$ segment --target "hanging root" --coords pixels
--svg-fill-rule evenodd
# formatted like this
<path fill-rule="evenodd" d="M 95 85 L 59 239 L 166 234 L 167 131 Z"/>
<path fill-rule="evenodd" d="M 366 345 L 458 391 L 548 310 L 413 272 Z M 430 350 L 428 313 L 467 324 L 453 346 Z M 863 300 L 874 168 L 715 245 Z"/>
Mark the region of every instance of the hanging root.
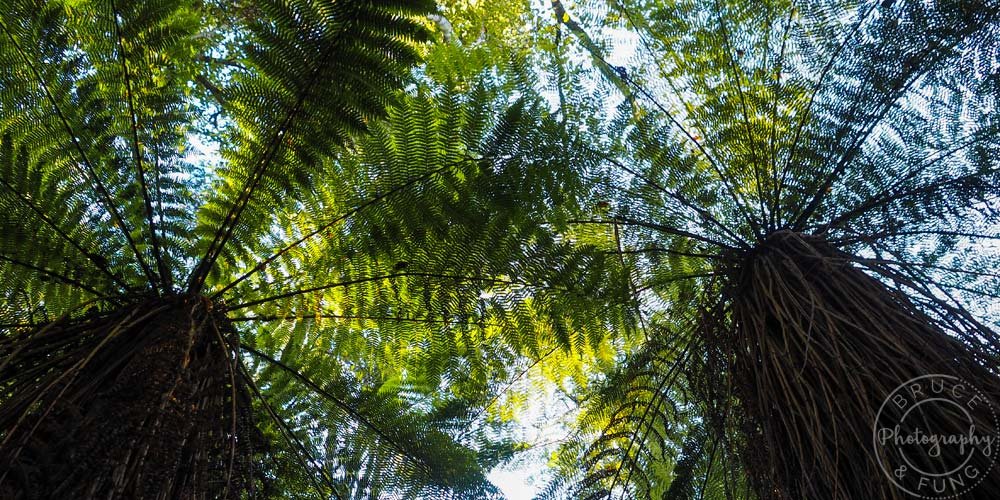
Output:
<path fill-rule="evenodd" d="M 212 311 L 212 303 L 196 296 L 158 299 L 123 310 L 70 322 L 57 322 L 26 334 L 0 339 L 0 498 L 24 499 L 61 498 L 86 499 L 240 498 L 253 493 L 255 476 L 251 466 L 256 447 L 260 452 L 261 438 L 252 421 L 249 395 L 237 364 L 237 338 L 223 316 Z"/>
<path fill-rule="evenodd" d="M 881 425 L 901 424 L 900 436 L 919 431 L 929 434 L 969 434 L 970 417 L 978 436 L 997 436 L 998 428 L 988 405 L 1000 411 L 1000 386 L 996 334 L 983 326 L 970 332 L 968 325 L 930 317 L 904 296 L 852 264 L 850 256 L 816 238 L 787 231 L 776 233 L 758 248 L 736 261 L 731 274 L 734 285 L 726 292 L 732 307 L 730 321 L 714 321 L 726 325 L 715 340 L 725 355 L 715 368 L 731 382 L 737 402 L 734 410 L 741 433 L 741 456 L 759 499 L 880 499 L 911 498 L 889 477 L 899 469 L 886 470 L 886 464 L 907 465 L 907 470 L 945 472 L 971 452 L 955 446 L 942 446 L 936 457 L 924 446 L 877 446 L 873 438 L 877 418 Z M 899 386 L 913 378 L 940 373 L 964 381 L 967 392 L 978 388 L 986 401 L 965 413 L 944 401 L 920 406 L 914 413 L 885 402 Z M 972 492 L 984 498 L 1000 498 L 1000 467 L 980 453 L 969 461 L 983 469 Z M 936 487 L 926 483 L 918 493 L 934 498 Z M 916 476 L 908 475 L 896 481 L 915 488 Z"/>

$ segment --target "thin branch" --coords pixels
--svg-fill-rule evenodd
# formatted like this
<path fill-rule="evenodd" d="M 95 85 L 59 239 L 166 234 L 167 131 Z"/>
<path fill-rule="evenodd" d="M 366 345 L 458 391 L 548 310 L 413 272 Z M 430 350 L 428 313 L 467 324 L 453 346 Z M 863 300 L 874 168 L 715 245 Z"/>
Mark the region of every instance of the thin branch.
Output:
<path fill-rule="evenodd" d="M 195 57 L 195 60 L 211 64 L 216 64 L 233 67 L 245 71 L 252 71 L 237 60 L 229 58 L 222 58 L 214 57 L 204 54 L 200 54 Z"/>
<path fill-rule="evenodd" d="M 534 361 L 509 380 L 503 389 L 497 392 L 491 400 L 470 419 L 470 426 L 472 421 L 478 420 L 481 416 L 499 400 L 501 396 L 511 389 L 515 383 L 519 380 L 533 368 L 547 358 L 557 350 L 559 346 L 557 345 Z"/>
<path fill-rule="evenodd" d="M 653 289 L 658 286 L 670 283 L 687 280 L 717 276 L 722 274 L 718 272 L 711 271 L 709 272 L 695 273 L 679 275 L 673 275 L 667 280 L 653 280 L 648 284 L 638 288 L 638 292 L 644 292 Z"/>
<path fill-rule="evenodd" d="M 663 43 L 663 41 L 657 37 L 644 18 L 640 16 L 633 16 L 630 10 L 626 4 L 626 0 L 611 0 L 612 4 L 619 9 L 638 34 L 641 42 L 643 46 L 655 62 L 661 78 L 665 81 L 668 86 L 673 93 L 673 97 L 682 105 L 689 115 L 693 115 L 693 108 L 677 88 L 673 80 L 668 77 L 668 72 L 663 63 L 664 56 L 672 57 L 677 65 L 677 51 L 667 49 L 665 54 L 659 54 L 654 50 L 644 34 L 649 34 L 653 39 Z M 697 128 L 697 123 L 692 125 Z"/>
<path fill-rule="evenodd" d="M 957 268 L 926 263 L 922 263 L 887 259 L 873 259 L 854 256 L 851 260 L 858 262 L 869 264 L 881 264 L 902 267 L 914 266 L 943 271 L 965 274 L 981 277 L 1000 278 L 1000 274 L 974 270 Z"/>
<path fill-rule="evenodd" d="M 855 139 L 847 151 L 814 192 L 810 201 L 791 224 L 792 230 L 801 230 L 804 225 L 820 206 L 822 202 L 831 191 L 833 183 L 843 174 L 853 161 L 878 124 L 892 109 L 892 104 L 904 95 L 911 85 L 917 81 L 924 73 L 918 73 L 914 72 L 894 93 L 884 99 L 880 104 L 881 108 L 878 113 Z"/>
<path fill-rule="evenodd" d="M 227 308 L 228 311 L 236 310 L 299 295 L 335 288 L 343 287 L 385 279 L 391 279 L 402 276 L 406 276 L 406 273 L 394 273 L 396 274 L 383 275 L 372 277 L 362 278 L 327 284 L 310 288 L 291 291 L 273 296 L 229 306 Z"/>
<path fill-rule="evenodd" d="M 220 106 L 224 106 L 228 103 L 224 91 L 204 76 L 200 74 L 196 74 L 194 77 L 195 82 L 205 87 Z"/>
<path fill-rule="evenodd" d="M 645 442 L 651 432 L 653 432 L 655 424 L 655 416 L 660 415 L 660 407 L 667 399 L 666 395 L 662 392 L 663 388 L 662 382 L 655 396 L 656 403 L 653 408 L 652 415 L 646 422 L 646 430 L 637 442 L 637 446 L 641 446 L 640 442 Z M 634 466 L 629 468 L 627 475 L 623 479 L 623 483 L 627 484 L 636 468 Z M 674 373 L 674 379 L 666 388 L 666 392 L 670 391 L 680 372 Z M 636 431 L 641 429 L 644 420 L 640 419 L 639 426 Z M 680 365 L 685 364 L 686 357 L 680 361 Z M 630 449 L 633 443 L 630 440 L 629 447 Z M 660 435 L 659 430 L 656 435 Z M 624 500 L 624 490 L 622 500 Z M 637 458 L 639 453 L 637 450 Z"/>
<path fill-rule="evenodd" d="M 606 61 L 600 54 L 600 49 L 583 27 L 578 24 L 573 18 L 571 18 L 560 0 L 551 0 L 551 4 L 557 20 L 557 24 L 563 24 L 577 37 L 591 55 L 598 69 L 604 76 L 609 81 L 618 88 L 623 95 L 630 103 L 634 109 L 638 107 L 634 94 L 629 89 L 628 85 L 624 84 L 618 77 L 617 72 L 617 68 Z"/>
<path fill-rule="evenodd" d="M 713 443 L 709 458 L 708 466 L 700 489 L 699 500 L 703 500 L 707 489 L 707 483 L 708 483 L 715 459 L 718 443 L 722 436 L 717 436 L 713 439 Z"/>

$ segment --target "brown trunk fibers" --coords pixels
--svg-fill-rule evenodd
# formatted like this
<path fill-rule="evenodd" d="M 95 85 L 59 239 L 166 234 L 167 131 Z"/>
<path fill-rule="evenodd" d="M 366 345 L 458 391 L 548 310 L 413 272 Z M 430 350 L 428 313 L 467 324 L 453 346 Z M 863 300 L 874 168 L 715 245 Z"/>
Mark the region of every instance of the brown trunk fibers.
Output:
<path fill-rule="evenodd" d="M 27 334 L 0 339 L 0 497 L 16 499 L 70 498 L 177 499 L 238 498 L 253 488 L 254 476 L 251 466 L 254 449 L 262 444 L 251 418 L 249 396 L 238 366 L 236 335 L 222 315 L 214 311 L 207 298 L 184 296 L 151 300 L 131 308 L 72 322 L 55 322 Z"/>
<path fill-rule="evenodd" d="M 872 434 L 881 405 L 899 385 L 916 377 L 939 373 L 957 377 L 980 389 L 996 410 L 1000 410 L 1000 383 L 996 334 L 982 325 L 970 327 L 957 318 L 932 318 L 901 293 L 892 290 L 852 262 L 853 258 L 816 237 L 785 231 L 772 234 L 760 247 L 734 260 L 732 274 L 734 286 L 726 291 L 732 314 L 716 341 L 722 346 L 723 360 L 715 369 L 723 380 L 728 379 L 735 399 L 735 414 L 744 442 L 737 446 L 758 497 L 765 499 L 856 499 L 912 498 L 891 482 L 878 460 L 900 463 L 895 450 L 876 452 Z M 960 433 L 968 423 L 961 416 L 944 411 L 926 411 L 921 418 L 909 418 L 903 428 Z M 942 455 L 934 459 L 914 448 L 906 450 L 908 460 L 927 469 L 955 463 L 957 450 L 943 446 Z M 969 498 L 1000 498 L 1000 466 L 993 466 L 986 478 L 971 490 Z M 996 422 L 986 410 L 972 413 L 978 433 L 997 436 Z M 903 414 L 892 407 L 881 419 L 899 420 Z"/>

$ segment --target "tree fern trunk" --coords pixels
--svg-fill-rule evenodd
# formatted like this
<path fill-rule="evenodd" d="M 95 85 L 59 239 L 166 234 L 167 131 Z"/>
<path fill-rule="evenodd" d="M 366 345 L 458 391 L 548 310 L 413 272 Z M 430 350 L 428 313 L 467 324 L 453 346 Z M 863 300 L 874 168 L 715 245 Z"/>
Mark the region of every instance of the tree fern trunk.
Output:
<path fill-rule="evenodd" d="M 985 392 L 988 399 L 998 403 L 1000 392 L 996 355 L 977 342 L 965 342 L 944 330 L 960 328 L 935 321 L 906 298 L 852 264 L 845 254 L 817 238 L 786 231 L 773 234 L 762 246 L 742 258 L 735 271 L 738 285 L 727 291 L 732 301 L 733 330 L 728 337 L 726 369 L 739 402 L 741 425 L 746 430 L 743 458 L 759 498 L 805 499 L 907 498 L 880 463 L 891 464 L 900 459 L 896 450 L 876 449 L 872 434 L 881 407 L 883 420 L 903 419 L 905 410 L 882 405 L 899 385 L 917 377 L 940 373 L 956 377 Z M 923 411 L 922 420 L 911 418 L 902 422 L 903 432 L 916 429 L 961 432 L 967 422 L 948 411 Z M 958 450 L 943 446 L 941 456 L 934 458 L 911 452 L 907 459 L 927 470 L 959 460 Z M 1000 493 L 1000 471 L 996 467 L 971 491 L 988 496 Z M 984 410 L 971 412 L 978 433 L 997 436 L 996 421 Z M 983 329 L 974 335 L 995 335 Z"/>
<path fill-rule="evenodd" d="M 0 494 L 3 498 L 237 498 L 254 484 L 250 466 L 254 443 L 260 443 L 251 420 L 249 397 L 235 364 L 235 338 L 222 316 L 213 312 L 211 303 L 198 297 L 180 297 L 150 302 L 78 323 L 56 322 L 27 335 L 8 341 L 0 347 L 4 365 L 0 377 L 4 398 L 0 404 L 0 426 L 2 430 Z"/>

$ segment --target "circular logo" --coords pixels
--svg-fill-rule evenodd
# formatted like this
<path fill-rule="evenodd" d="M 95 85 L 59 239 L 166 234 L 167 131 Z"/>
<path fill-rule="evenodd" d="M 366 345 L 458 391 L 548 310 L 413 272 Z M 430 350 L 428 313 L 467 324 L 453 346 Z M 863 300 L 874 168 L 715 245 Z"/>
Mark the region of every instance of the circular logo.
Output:
<path fill-rule="evenodd" d="M 885 400 L 879 410 L 873 432 L 875 452 L 882 470 L 892 482 L 904 492 L 921 498 L 938 499 L 955 497 L 970 491 L 984 479 L 994 465 L 1000 444 L 1000 430 L 994 409 L 990 401 L 977 389 L 966 381 L 951 375 L 933 374 L 914 378 L 898 386 Z"/>

